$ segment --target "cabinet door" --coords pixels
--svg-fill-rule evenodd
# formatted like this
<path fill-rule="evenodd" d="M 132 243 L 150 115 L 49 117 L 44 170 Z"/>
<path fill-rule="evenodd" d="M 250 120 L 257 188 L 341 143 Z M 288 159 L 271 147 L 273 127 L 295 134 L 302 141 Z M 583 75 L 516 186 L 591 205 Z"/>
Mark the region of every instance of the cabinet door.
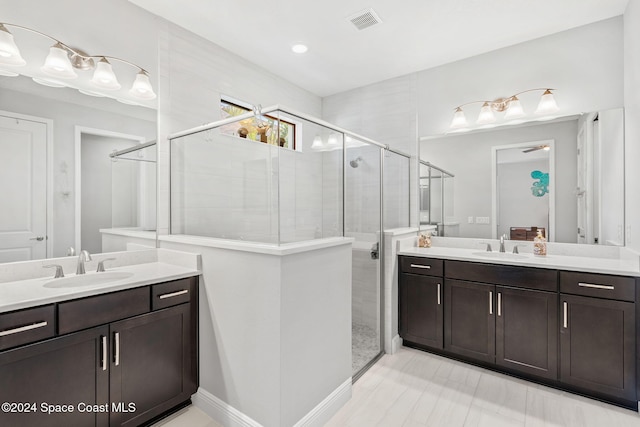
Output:
<path fill-rule="evenodd" d="M 496 363 L 501 366 L 528 374 L 555 380 L 558 376 L 558 346 L 557 342 L 558 308 L 558 295 L 553 293 L 497 286 L 496 317 Z"/>
<path fill-rule="evenodd" d="M 628 400 L 636 400 L 634 347 L 635 333 L 635 307 L 634 303 L 561 294 L 560 356 L 561 360 L 560 378 L 562 382 L 585 390 Z"/>
<path fill-rule="evenodd" d="M 399 301 L 400 323 L 400 335 L 404 340 L 439 349 L 443 349 L 443 316 L 442 293 L 442 279 L 437 277 L 421 276 L 410 274 L 399 274 Z"/>
<path fill-rule="evenodd" d="M 111 418 L 111 426 L 131 426 L 138 425 L 149 420 L 179 404 L 188 400 L 195 391 L 194 382 L 192 378 L 191 356 L 197 349 L 192 341 L 191 328 L 190 303 L 176 306 L 110 324 L 110 335 L 113 343 L 110 386 L 112 407 Z"/>
<path fill-rule="evenodd" d="M 35 412 L 25 413 L 8 413 L 0 410 L 0 426 L 40 427 L 77 426 L 107 426 L 109 421 L 108 413 L 109 371 L 107 356 L 108 329 L 105 325 L 69 335 L 22 347 L 0 353 L 0 402 L 28 403 L 36 405 Z M 55 405 L 69 405 L 65 409 L 73 412 L 56 412 L 49 414 L 44 412 L 42 404 Z M 102 411 L 98 410 L 82 411 L 88 405 L 101 405 Z"/>
<path fill-rule="evenodd" d="M 495 363 L 495 286 L 478 283 L 453 280 L 445 280 L 445 350 L 484 362 Z"/>

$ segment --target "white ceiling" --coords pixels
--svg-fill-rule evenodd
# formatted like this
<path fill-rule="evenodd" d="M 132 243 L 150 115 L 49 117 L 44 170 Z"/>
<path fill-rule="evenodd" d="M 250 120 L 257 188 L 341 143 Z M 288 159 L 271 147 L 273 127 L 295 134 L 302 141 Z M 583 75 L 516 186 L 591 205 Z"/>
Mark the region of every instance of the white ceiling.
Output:
<path fill-rule="evenodd" d="M 623 14 L 629 0 L 334 0 L 309 1 L 283 0 L 268 1 L 248 0 L 213 1 L 206 0 L 128 0 L 215 43 L 320 96 L 326 96 L 390 78 L 433 67 L 586 24 Z M 357 30 L 346 18 L 371 6 L 384 22 L 361 31 Z M 309 45 L 309 52 L 296 55 L 289 49 L 296 41 Z"/>

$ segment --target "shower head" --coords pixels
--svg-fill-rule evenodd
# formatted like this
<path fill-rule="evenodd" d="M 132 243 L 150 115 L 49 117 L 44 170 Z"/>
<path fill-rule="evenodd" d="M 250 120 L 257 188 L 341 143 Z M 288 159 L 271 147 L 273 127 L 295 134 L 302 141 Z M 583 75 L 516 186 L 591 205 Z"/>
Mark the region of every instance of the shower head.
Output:
<path fill-rule="evenodd" d="M 350 166 L 353 168 L 357 168 L 359 164 L 362 160 L 362 158 L 361 157 L 357 157 L 355 160 L 351 160 L 350 162 Z"/>

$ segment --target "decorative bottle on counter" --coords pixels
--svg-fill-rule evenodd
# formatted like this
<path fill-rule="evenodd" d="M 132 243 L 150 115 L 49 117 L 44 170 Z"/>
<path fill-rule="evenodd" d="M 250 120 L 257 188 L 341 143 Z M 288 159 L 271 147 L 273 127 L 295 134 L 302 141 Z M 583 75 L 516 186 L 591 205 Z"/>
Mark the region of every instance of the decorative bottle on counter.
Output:
<path fill-rule="evenodd" d="M 533 251 L 534 255 L 545 256 L 547 253 L 546 239 L 542 234 L 540 230 L 538 230 L 537 235 L 534 239 L 534 246 Z"/>

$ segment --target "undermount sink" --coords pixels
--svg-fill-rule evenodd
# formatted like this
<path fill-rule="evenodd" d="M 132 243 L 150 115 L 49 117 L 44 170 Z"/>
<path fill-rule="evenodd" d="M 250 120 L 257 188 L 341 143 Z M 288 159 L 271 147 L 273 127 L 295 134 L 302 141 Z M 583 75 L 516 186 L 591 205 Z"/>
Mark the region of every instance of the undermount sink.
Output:
<path fill-rule="evenodd" d="M 78 275 L 55 279 L 46 282 L 43 286 L 47 288 L 70 288 L 95 285 L 119 281 L 133 276 L 133 273 L 129 272 L 102 272 L 98 273 L 94 273 L 90 274 Z"/>
<path fill-rule="evenodd" d="M 476 252 L 471 255 L 490 258 L 505 259 L 514 259 L 512 260 L 528 258 L 526 255 L 509 253 L 507 252 L 490 252 L 484 251 L 486 252 Z"/>

